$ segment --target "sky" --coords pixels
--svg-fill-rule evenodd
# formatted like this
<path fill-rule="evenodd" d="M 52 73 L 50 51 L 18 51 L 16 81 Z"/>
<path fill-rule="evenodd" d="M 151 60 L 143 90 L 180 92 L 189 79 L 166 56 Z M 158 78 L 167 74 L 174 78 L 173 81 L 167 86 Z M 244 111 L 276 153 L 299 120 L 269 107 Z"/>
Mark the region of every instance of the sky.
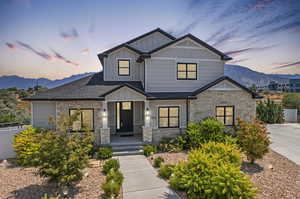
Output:
<path fill-rule="evenodd" d="M 235 64 L 245 66 L 253 70 L 266 73 L 295 74 L 300 74 L 300 0 L 151 0 L 14 0 L 0 0 L 0 76 L 7 75 L 15 75 L 32 78 L 44 77 L 51 79 L 60 79 L 72 75 L 87 72 L 96 72 L 103 69 L 97 57 L 98 53 L 159 27 L 177 37 L 190 33 L 221 51 L 234 58 L 229 64 Z"/>

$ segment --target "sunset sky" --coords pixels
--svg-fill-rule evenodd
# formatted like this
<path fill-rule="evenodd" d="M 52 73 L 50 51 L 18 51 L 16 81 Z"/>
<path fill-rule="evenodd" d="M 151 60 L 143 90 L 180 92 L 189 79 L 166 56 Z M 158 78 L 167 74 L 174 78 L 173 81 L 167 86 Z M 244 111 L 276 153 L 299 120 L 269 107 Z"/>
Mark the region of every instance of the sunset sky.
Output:
<path fill-rule="evenodd" d="M 159 27 L 177 37 L 187 33 L 191 33 L 211 45 L 234 58 L 230 63 L 244 66 L 257 71 L 268 73 L 287 73 L 291 74 L 300 73 L 300 0 L 111 0 L 107 1 L 101 0 L 0 0 L 0 75 L 17 75 L 25 77 L 45 77 L 51 79 L 58 79 L 79 73 L 100 71 L 102 67 L 97 57 L 98 53 Z"/>

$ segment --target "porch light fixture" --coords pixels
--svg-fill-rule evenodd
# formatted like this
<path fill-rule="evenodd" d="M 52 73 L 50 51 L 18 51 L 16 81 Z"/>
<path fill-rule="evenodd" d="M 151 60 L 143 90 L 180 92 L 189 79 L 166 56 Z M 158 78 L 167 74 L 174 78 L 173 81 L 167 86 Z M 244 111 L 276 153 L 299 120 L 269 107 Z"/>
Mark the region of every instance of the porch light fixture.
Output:
<path fill-rule="evenodd" d="M 149 108 L 146 108 L 145 114 L 148 118 L 150 116 L 150 112 Z"/>
<path fill-rule="evenodd" d="M 107 117 L 107 113 L 106 109 L 103 109 L 102 115 L 103 117 Z"/>

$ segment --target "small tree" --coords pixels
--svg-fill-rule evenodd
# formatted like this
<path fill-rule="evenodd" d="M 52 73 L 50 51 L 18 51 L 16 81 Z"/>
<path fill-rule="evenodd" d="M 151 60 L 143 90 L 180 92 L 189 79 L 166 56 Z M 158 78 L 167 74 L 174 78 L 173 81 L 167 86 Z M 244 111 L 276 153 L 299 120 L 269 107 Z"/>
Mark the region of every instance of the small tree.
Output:
<path fill-rule="evenodd" d="M 259 103 L 256 110 L 258 119 L 266 123 L 272 123 L 270 124 L 277 123 L 283 123 L 284 119 L 284 115 L 282 105 L 278 104 L 276 104 L 272 101 L 269 99 L 268 98 L 266 102 L 259 102 Z"/>
<path fill-rule="evenodd" d="M 255 160 L 263 158 L 263 157 L 269 150 L 270 141 L 265 124 L 262 122 L 258 120 L 254 120 L 251 122 L 246 122 L 239 119 L 238 120 L 238 127 L 237 134 L 238 142 L 242 151 L 246 154 L 247 158 L 251 163 L 255 163 Z"/>

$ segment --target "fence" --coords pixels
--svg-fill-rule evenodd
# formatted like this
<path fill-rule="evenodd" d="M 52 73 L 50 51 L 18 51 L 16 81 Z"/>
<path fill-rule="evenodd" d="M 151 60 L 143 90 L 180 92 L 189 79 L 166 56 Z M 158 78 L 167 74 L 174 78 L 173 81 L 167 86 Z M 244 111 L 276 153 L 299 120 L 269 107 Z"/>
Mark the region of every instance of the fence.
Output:
<path fill-rule="evenodd" d="M 297 115 L 297 109 L 284 109 L 284 118 L 285 122 L 291 122 L 293 123 L 298 121 L 297 118 L 298 120 Z"/>
<path fill-rule="evenodd" d="M 5 159 L 11 158 L 15 157 L 15 153 L 13 150 L 12 144 L 12 140 L 14 136 L 15 135 L 21 131 L 25 129 L 25 128 L 18 126 L 13 126 L 15 127 L 10 127 L 0 128 L 0 160 Z"/>

